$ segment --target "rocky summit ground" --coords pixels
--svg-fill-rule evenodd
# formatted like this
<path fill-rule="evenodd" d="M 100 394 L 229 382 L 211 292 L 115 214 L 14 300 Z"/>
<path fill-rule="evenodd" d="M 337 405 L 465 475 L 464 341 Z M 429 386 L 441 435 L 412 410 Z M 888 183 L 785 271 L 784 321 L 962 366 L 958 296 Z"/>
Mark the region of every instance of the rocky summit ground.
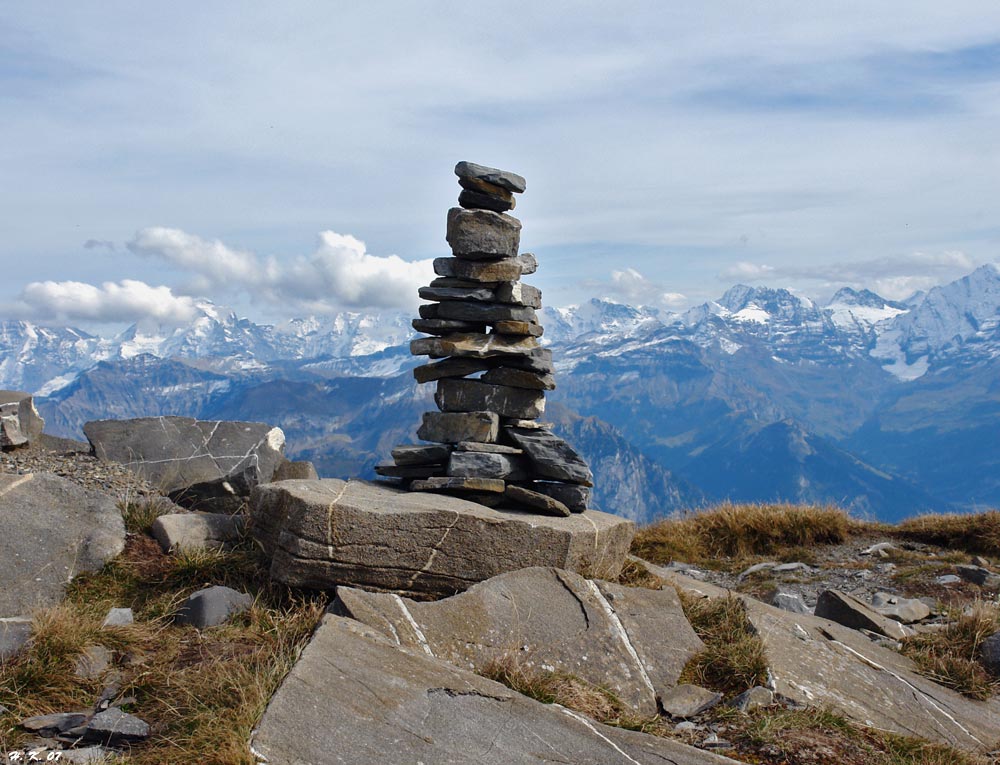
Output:
<path fill-rule="evenodd" d="M 353 586 L 280 582 L 273 567 L 282 524 L 292 523 L 294 497 L 328 492 L 322 530 L 302 514 L 294 519 L 298 550 L 317 533 L 346 550 L 351 537 L 335 533 L 338 518 L 371 516 L 405 525 L 425 516 L 422 507 L 397 516 L 385 514 L 394 490 L 372 484 L 274 484 L 256 491 L 256 509 L 225 516 L 177 506 L 124 466 L 91 457 L 87 444 L 49 439 L 0 454 L 0 518 L 11 518 L 4 502 L 21 492 L 81 490 L 109 530 L 108 506 L 122 523 L 121 545 L 103 543 L 106 558 L 80 569 L 86 546 L 71 548 L 68 561 L 42 546 L 22 563 L 46 571 L 54 560 L 66 568 L 60 596 L 25 613 L 0 613 L 0 747 L 7 760 L 117 763 L 552 762 L 713 764 L 727 763 L 986 765 L 1000 761 L 1000 615 L 1000 513 L 912 520 L 896 526 L 862 523 L 829 508 L 729 506 L 667 520 L 638 530 L 625 565 L 596 572 L 581 543 L 584 531 L 560 532 L 559 519 L 537 524 L 529 514 L 491 517 L 457 499 L 444 500 L 415 535 L 389 533 L 374 565 L 383 570 L 404 553 L 417 562 L 403 577 L 408 587 L 371 586 L 343 567 Z M 528 544 L 567 545 L 559 560 L 576 571 L 531 561 L 523 549 L 510 569 L 466 561 L 463 570 L 484 572 L 482 582 L 461 582 L 459 595 L 412 585 L 447 556 L 490 556 L 490 545 L 454 545 L 451 534 L 502 533 L 501 519 Z M 5 591 L 27 587 L 9 562 L 0 571 Z M 253 518 L 266 510 L 265 496 L 289 515 L 263 515 L 264 533 Z M 72 531 L 67 521 L 49 520 L 49 536 Z M 423 534 L 429 539 L 424 550 L 403 548 Z M 317 553 L 314 570 L 324 572 L 324 556 Z"/>

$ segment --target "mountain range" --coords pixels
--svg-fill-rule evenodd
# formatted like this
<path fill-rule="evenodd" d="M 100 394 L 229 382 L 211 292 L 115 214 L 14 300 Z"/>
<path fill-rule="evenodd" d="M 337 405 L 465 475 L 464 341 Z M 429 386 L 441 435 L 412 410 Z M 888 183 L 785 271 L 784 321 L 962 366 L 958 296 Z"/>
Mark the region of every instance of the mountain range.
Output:
<path fill-rule="evenodd" d="M 736 285 L 716 300 L 677 314 L 598 299 L 576 306 L 543 309 L 540 316 L 557 365 L 558 388 L 550 397 L 549 420 L 582 451 L 595 469 L 597 505 L 640 521 L 721 499 L 831 503 L 889 521 L 924 511 L 966 510 L 1000 505 L 1000 270 L 988 264 L 961 279 L 897 303 L 868 290 L 841 289 L 824 305 L 786 290 Z M 134 326 L 113 337 L 99 337 L 71 327 L 44 327 L 21 321 L 0 322 L 0 387 L 33 391 L 52 433 L 78 437 L 85 420 L 164 414 L 268 421 L 285 429 L 293 456 L 313 460 L 324 476 L 367 476 L 395 443 L 413 438 L 421 412 L 433 406 L 430 391 L 412 381 L 409 315 L 348 313 L 265 326 L 203 301 L 198 319 L 185 327 Z"/>

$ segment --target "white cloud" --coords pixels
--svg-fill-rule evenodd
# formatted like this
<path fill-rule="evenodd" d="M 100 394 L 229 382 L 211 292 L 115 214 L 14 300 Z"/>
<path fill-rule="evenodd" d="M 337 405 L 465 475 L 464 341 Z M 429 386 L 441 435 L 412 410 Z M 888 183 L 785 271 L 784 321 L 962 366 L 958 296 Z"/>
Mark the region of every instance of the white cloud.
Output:
<path fill-rule="evenodd" d="M 368 253 L 364 242 L 352 236 L 324 230 L 320 235 L 317 248 L 312 254 L 284 260 L 273 257 L 260 257 L 251 252 L 234 249 L 217 240 L 207 240 L 177 229 L 154 227 L 141 230 L 127 246 L 135 254 L 162 259 L 193 279 L 183 288 L 187 292 L 243 293 L 274 306 L 314 313 L 329 313 L 348 308 L 374 309 L 411 307 L 417 303 L 417 289 L 433 278 L 432 260 L 406 261 L 396 255 L 378 256 Z"/>
<path fill-rule="evenodd" d="M 756 280 L 765 278 L 773 273 L 776 270 L 771 266 L 764 264 L 758 264 L 742 261 L 723 270 L 719 278 L 745 280 Z"/>
<path fill-rule="evenodd" d="M 195 301 L 189 297 L 174 295 L 171 289 L 165 286 L 152 286 L 137 280 L 123 280 L 119 282 L 105 282 L 100 287 L 75 281 L 49 281 L 29 283 L 22 291 L 13 311 L 18 315 L 43 320 L 114 322 L 135 321 L 150 317 L 164 323 L 179 323 L 192 319 L 196 313 Z"/>
<path fill-rule="evenodd" d="M 647 305 L 665 307 L 675 307 L 685 304 L 688 296 L 677 292 L 669 292 L 662 285 L 647 278 L 634 268 L 629 267 L 623 270 L 612 271 L 610 283 L 588 282 L 587 286 L 592 288 L 600 287 L 605 295 L 612 296 L 626 303 L 637 305 Z"/>

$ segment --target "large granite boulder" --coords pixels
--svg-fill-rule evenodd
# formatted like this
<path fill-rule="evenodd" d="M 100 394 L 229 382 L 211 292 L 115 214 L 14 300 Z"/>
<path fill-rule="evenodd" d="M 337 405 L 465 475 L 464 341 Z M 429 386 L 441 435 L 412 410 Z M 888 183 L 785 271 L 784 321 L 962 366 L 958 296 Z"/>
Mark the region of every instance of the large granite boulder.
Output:
<path fill-rule="evenodd" d="M 1000 700 L 978 703 L 917 673 L 914 663 L 897 652 L 880 646 L 855 630 L 821 617 L 784 611 L 746 596 L 739 596 L 747 606 L 749 621 L 764 641 L 774 693 L 808 706 L 833 708 L 860 724 L 969 750 L 985 750 L 996 743 L 1000 715 Z M 689 594 L 715 598 L 730 595 L 730 591 L 686 577 L 669 569 L 646 564 L 649 570 Z"/>
<path fill-rule="evenodd" d="M 610 691 L 641 714 L 651 716 L 657 713 L 657 697 L 675 685 L 687 660 L 704 647 L 685 617 L 676 591 L 628 588 L 557 569 L 535 567 L 507 573 L 477 584 L 465 592 L 440 601 L 421 603 L 391 595 L 341 587 L 337 591 L 336 611 L 368 624 L 405 646 L 448 661 L 462 668 L 481 669 L 492 662 L 514 661 L 530 670 L 566 672 Z"/>
<path fill-rule="evenodd" d="M 539 765 L 556 762 L 580 765 L 732 765 L 733 761 L 674 741 L 604 725 L 557 705 L 546 705 L 427 654 L 405 651 L 378 631 L 349 619 L 327 615 L 269 704 L 249 744 L 256 758 L 272 765 L 342 765 L 376 763 L 480 763 L 484 765 Z"/>
<path fill-rule="evenodd" d="M 98 459 L 123 463 L 179 504 L 204 510 L 232 512 L 240 507 L 255 486 L 271 481 L 276 468 L 283 462 L 284 435 L 281 430 L 263 423 L 230 421 L 203 421 L 182 417 L 152 417 L 136 419 L 91 421 L 84 425 L 84 431 Z"/>
<path fill-rule="evenodd" d="M 22 475 L 0 474 L 0 515 L 3 530 L 0 541 L 0 617 L 27 615 L 33 608 L 53 606 L 62 600 L 65 584 L 80 572 L 97 570 L 124 549 L 125 530 L 121 513 L 114 500 L 106 495 L 88 490 L 67 479 L 48 473 Z"/>
<path fill-rule="evenodd" d="M 442 598 L 465 590 L 473 584 L 505 572 L 533 566 L 552 566 L 607 578 L 618 576 L 634 532 L 634 525 L 626 519 L 594 511 L 559 518 L 491 508 L 454 497 L 405 491 L 382 484 L 351 480 L 324 479 L 317 481 L 290 481 L 258 486 L 250 497 L 251 531 L 272 559 L 270 576 L 289 585 L 323 589 L 344 585 L 394 592 L 420 599 Z"/>
<path fill-rule="evenodd" d="M 44 426 L 44 421 L 34 406 L 33 397 L 28 393 L 16 391 L 2 390 L 0 394 L 0 448 L 11 448 L 36 442 L 41 438 Z"/>

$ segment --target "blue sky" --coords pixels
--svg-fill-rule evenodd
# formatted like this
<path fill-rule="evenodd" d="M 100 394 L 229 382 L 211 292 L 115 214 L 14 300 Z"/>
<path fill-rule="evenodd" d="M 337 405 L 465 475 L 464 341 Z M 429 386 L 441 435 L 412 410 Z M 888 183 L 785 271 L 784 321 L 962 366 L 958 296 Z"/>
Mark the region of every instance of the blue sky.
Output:
<path fill-rule="evenodd" d="M 539 284 L 549 304 L 562 305 L 596 295 L 677 308 L 716 297 L 736 281 L 788 287 L 821 299 L 843 284 L 869 286 L 897 299 L 1000 258 L 1000 4 L 980 3 L 510 3 L 487 9 L 459 2 L 397 3 L 169 4 L 2 3 L 0 38 L 0 200 L 3 317 L 69 323 L 182 320 L 195 298 L 206 297 L 263 320 L 310 312 L 389 309 L 413 304 L 430 258 L 446 254 L 444 216 L 459 192 L 451 168 L 462 158 L 520 172 L 529 182 L 515 213 L 524 223 L 522 245 L 540 257 Z"/>

